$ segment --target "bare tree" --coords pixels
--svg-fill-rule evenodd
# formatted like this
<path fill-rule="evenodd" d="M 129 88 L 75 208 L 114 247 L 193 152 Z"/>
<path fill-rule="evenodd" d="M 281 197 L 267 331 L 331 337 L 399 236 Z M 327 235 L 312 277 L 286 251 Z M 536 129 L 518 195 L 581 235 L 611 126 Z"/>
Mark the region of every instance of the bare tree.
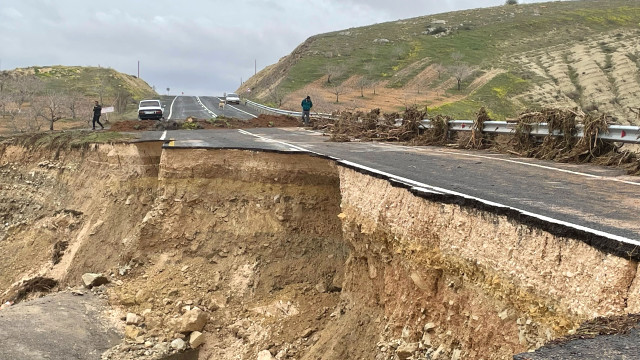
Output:
<path fill-rule="evenodd" d="M 49 130 L 52 131 L 54 130 L 54 123 L 63 118 L 65 114 L 64 110 L 65 108 L 66 96 L 58 92 L 50 90 L 45 93 L 37 102 L 37 112 L 39 116 L 46 120 L 49 124 Z"/>
<path fill-rule="evenodd" d="M 437 64 L 432 65 L 433 72 L 434 71 L 438 73 L 438 79 L 440 79 L 442 74 L 443 73 L 447 70 L 446 69 L 443 65 L 438 63 L 439 64 Z"/>
<path fill-rule="evenodd" d="M 335 95 L 336 97 L 336 103 L 339 103 L 339 95 L 343 94 L 346 92 L 347 88 L 343 84 L 333 83 L 331 87 L 331 93 Z"/>
<path fill-rule="evenodd" d="M 106 76 L 102 74 L 96 78 L 96 82 L 94 86 L 94 90 L 97 95 L 98 95 L 99 99 L 99 103 L 102 104 L 104 103 L 104 98 L 108 82 L 107 76 Z"/>
<path fill-rule="evenodd" d="M 357 85 L 359 88 L 361 92 L 361 97 L 364 97 L 364 88 L 365 88 L 371 85 L 372 81 L 367 78 L 368 77 L 362 76 L 357 80 Z"/>
<path fill-rule="evenodd" d="M 126 110 L 127 105 L 130 100 L 131 100 L 131 96 L 129 92 L 125 90 L 121 89 L 116 92 L 115 97 L 115 101 L 114 105 L 116 113 L 124 113 Z"/>
<path fill-rule="evenodd" d="M 272 102 L 279 108 L 281 108 L 284 100 L 284 94 L 282 90 L 278 87 L 273 87 L 269 92 L 268 99 Z"/>
<path fill-rule="evenodd" d="M 345 72 L 345 68 L 343 65 L 339 64 L 332 64 L 330 63 L 325 66 L 325 73 L 327 76 L 327 84 L 332 84 L 331 80 L 337 78 L 341 77 Z"/>
<path fill-rule="evenodd" d="M 4 92 L 7 84 L 12 80 L 12 78 L 11 73 L 10 73 L 7 71 L 1 71 L 0 74 L 0 93 Z"/>
<path fill-rule="evenodd" d="M 468 64 L 462 63 L 454 65 L 450 67 L 450 69 L 454 77 L 456 78 L 457 82 L 457 88 L 459 92 L 461 89 L 461 83 L 473 73 L 473 70 Z"/>
<path fill-rule="evenodd" d="M 19 111 L 22 109 L 23 105 L 32 101 L 37 94 L 41 93 L 44 86 L 41 80 L 34 76 L 26 75 L 22 76 L 19 76 L 9 84 L 12 88 L 15 95 L 14 100 L 17 105 Z"/>
<path fill-rule="evenodd" d="M 7 92 L 0 92 L 0 120 L 3 120 L 10 125 L 10 127 L 15 131 L 21 131 L 17 125 L 16 118 L 19 112 L 14 102 L 12 95 Z"/>
<path fill-rule="evenodd" d="M 461 82 L 470 76 L 474 72 L 470 65 L 461 61 L 465 55 L 459 52 L 455 52 L 451 54 L 454 64 L 450 68 L 451 72 L 457 81 L 457 88 L 459 92 L 461 89 Z"/>
<path fill-rule="evenodd" d="M 370 81 L 370 86 L 371 86 L 373 90 L 373 94 L 376 95 L 376 86 L 375 88 L 376 83 L 374 79 L 374 77 L 376 69 L 374 64 L 372 63 L 370 63 L 365 66 L 365 70 L 367 71 Z"/>
<path fill-rule="evenodd" d="M 454 63 L 459 63 L 464 58 L 464 54 L 463 54 L 459 52 L 455 52 L 451 54 L 451 58 L 453 59 Z"/>
<path fill-rule="evenodd" d="M 72 119 L 77 119 L 78 107 L 81 106 L 82 100 L 82 96 L 78 91 L 72 90 L 65 98 L 65 102 L 64 104 L 69 111 L 70 114 Z"/>

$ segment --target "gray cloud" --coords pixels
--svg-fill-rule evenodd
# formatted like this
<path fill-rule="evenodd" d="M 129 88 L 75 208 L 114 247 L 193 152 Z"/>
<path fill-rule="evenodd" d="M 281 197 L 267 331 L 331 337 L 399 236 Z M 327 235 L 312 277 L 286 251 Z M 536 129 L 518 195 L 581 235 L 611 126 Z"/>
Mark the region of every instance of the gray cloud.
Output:
<path fill-rule="evenodd" d="M 485 0 L 479 6 L 477 1 L 463 0 L 443 0 L 438 2 L 407 0 L 329 0 L 321 2 L 311 2 L 295 0 L 247 0 L 223 1 L 185 0 L 181 2 L 164 0 L 150 1 L 24 0 L 7 5 L 0 5 L 0 58 L 2 69 L 40 65 L 78 65 L 111 67 L 122 72 L 136 74 L 138 59 L 141 64 L 141 77 L 162 92 L 169 86 L 173 92 L 202 95 L 215 95 L 238 88 L 241 79 L 245 80 L 254 73 L 254 60 L 258 65 L 258 70 L 276 61 L 287 54 L 308 37 L 320 33 L 404 18 L 483 6 L 495 6 L 503 4 L 504 0 Z"/>

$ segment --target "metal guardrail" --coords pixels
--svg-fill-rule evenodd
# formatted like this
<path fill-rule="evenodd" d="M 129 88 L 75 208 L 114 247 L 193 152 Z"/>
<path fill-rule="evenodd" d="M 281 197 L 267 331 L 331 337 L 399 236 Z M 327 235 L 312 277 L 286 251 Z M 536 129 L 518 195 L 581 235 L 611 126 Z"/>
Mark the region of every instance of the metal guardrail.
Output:
<path fill-rule="evenodd" d="M 609 141 L 640 144 L 640 127 L 635 126 L 617 125 L 610 125 L 607 133 L 598 134 L 598 139 Z M 517 123 L 504 122 L 500 121 L 484 121 L 482 132 L 485 133 L 508 134 L 515 134 Z M 470 120 L 452 120 L 448 122 L 450 131 L 472 131 L 474 128 L 474 121 Z M 530 124 L 531 128 L 530 135 L 542 137 L 550 135 L 549 127 L 547 123 L 539 123 L 535 124 Z M 578 124 L 576 134 L 573 136 L 579 137 L 583 137 L 583 126 Z M 422 121 L 423 128 L 432 128 L 431 120 L 426 119 Z M 555 130 L 551 135 L 554 136 L 563 136 L 562 132 Z"/>
<path fill-rule="evenodd" d="M 628 143 L 640 144 L 640 127 L 635 126 L 617 125 L 610 125 L 607 133 L 598 134 L 598 139 L 609 141 Z M 515 134 L 517 123 L 498 121 L 487 121 L 483 123 L 482 133 L 511 134 Z M 245 104 L 254 108 L 264 113 L 286 115 L 297 117 L 301 117 L 303 112 L 297 112 L 273 108 L 245 99 Z M 449 131 L 472 131 L 474 126 L 474 120 L 452 120 L 448 122 L 449 127 Z M 549 135 L 549 127 L 547 123 L 530 124 L 530 135 L 542 137 Z M 329 119 L 335 118 L 331 114 L 311 113 L 310 116 Z M 583 137 L 583 126 L 578 124 L 575 137 Z M 431 120 L 427 119 L 422 121 L 423 128 L 432 128 Z M 554 130 L 551 136 L 561 136 L 563 135 L 560 131 Z"/>
<path fill-rule="evenodd" d="M 302 117 L 302 112 L 298 112 L 268 107 L 264 105 L 248 100 L 245 100 L 245 104 L 254 108 L 261 112 L 268 114 L 272 114 L 285 115 L 296 117 Z M 330 114 L 325 114 L 315 112 L 317 113 L 310 113 L 310 116 L 313 117 L 329 119 L 333 119 L 333 116 Z"/>

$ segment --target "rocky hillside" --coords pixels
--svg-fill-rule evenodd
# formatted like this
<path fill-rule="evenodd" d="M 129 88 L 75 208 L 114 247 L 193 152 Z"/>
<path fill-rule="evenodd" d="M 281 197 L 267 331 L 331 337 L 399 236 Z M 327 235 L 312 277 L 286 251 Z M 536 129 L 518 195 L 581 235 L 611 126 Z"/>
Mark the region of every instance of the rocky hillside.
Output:
<path fill-rule="evenodd" d="M 640 124 L 634 109 L 640 107 L 640 79 L 638 75 L 640 48 L 637 41 L 640 5 L 634 0 L 585 0 L 574 1 L 511 5 L 425 16 L 318 35 L 308 39 L 290 54 L 248 80 L 239 91 L 251 88 L 251 96 L 263 102 L 297 110 L 302 96 L 311 95 L 318 111 L 382 108 L 386 111 L 393 111 L 412 105 L 427 106 L 432 113 L 442 113 L 460 119 L 471 118 L 481 106 L 487 107 L 491 116 L 498 120 L 513 117 L 528 107 L 579 107 L 588 111 L 598 110 L 613 115 L 620 124 Z"/>

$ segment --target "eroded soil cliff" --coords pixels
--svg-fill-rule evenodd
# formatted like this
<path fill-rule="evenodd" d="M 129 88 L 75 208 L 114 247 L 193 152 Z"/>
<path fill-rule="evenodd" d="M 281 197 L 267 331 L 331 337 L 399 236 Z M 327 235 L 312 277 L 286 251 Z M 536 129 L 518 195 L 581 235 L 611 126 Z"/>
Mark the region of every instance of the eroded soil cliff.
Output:
<path fill-rule="evenodd" d="M 26 279 L 54 279 L 59 290 L 79 285 L 83 272 L 105 273 L 111 281 L 103 290 L 116 314 L 136 313 L 140 320 L 127 325 L 114 316 L 126 339 L 104 356 L 111 359 L 163 358 L 170 351 L 169 342 L 190 336 L 176 326 L 182 315 L 197 306 L 207 317 L 199 358 L 206 359 L 255 359 L 261 351 L 279 359 L 510 359 L 514 354 L 536 348 L 551 339 L 570 333 L 585 319 L 640 311 L 640 285 L 636 277 L 637 262 L 602 252 L 576 239 L 557 236 L 502 215 L 455 204 L 444 204 L 418 196 L 387 181 L 336 165 L 332 161 L 307 155 L 230 150 L 163 149 L 160 143 L 98 145 L 76 150 L 35 150 L 16 144 L 0 149 L 0 254 L 0 301 L 39 295 L 45 288 L 25 289 Z"/>

